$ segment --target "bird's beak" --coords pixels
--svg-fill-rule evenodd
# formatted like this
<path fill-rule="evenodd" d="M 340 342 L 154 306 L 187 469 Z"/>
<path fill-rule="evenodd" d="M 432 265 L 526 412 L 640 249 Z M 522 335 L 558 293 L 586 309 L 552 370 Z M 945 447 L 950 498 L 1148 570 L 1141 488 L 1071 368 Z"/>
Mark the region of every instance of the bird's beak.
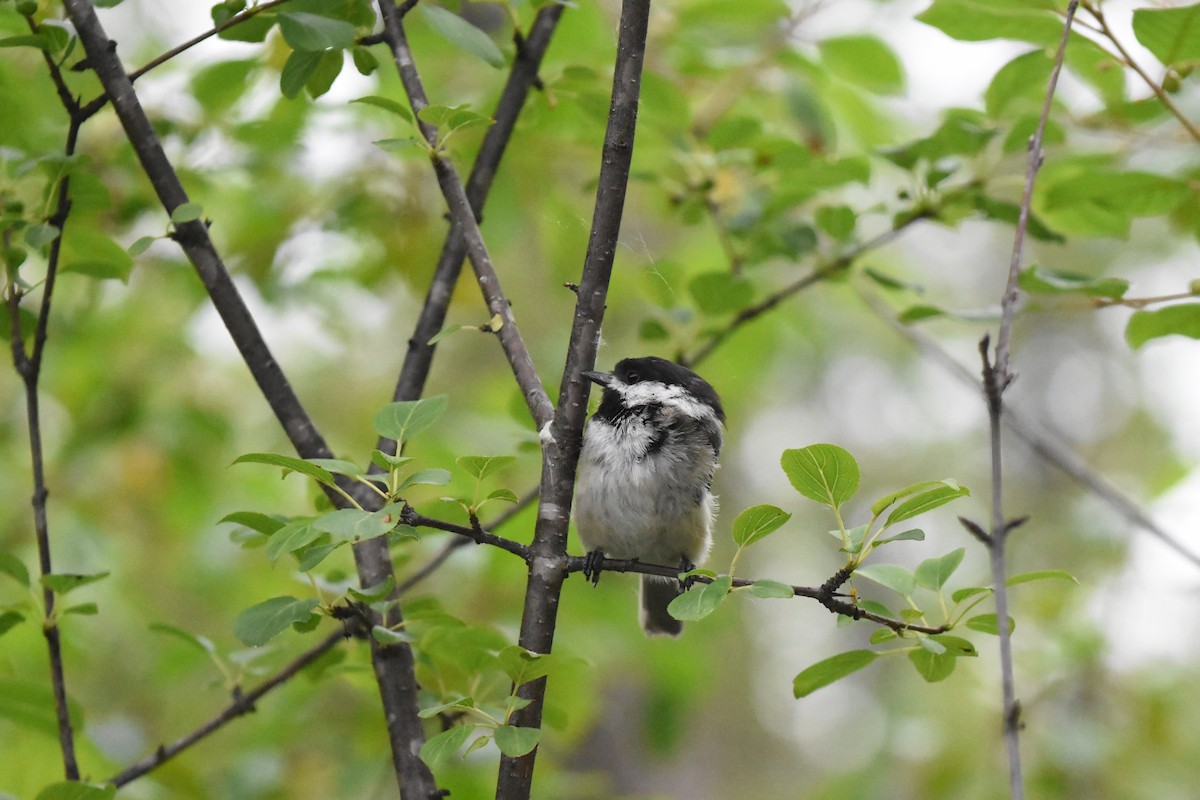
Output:
<path fill-rule="evenodd" d="M 603 387 L 608 387 L 614 379 L 614 376 L 610 373 L 590 371 L 581 373 L 583 377 Z"/>

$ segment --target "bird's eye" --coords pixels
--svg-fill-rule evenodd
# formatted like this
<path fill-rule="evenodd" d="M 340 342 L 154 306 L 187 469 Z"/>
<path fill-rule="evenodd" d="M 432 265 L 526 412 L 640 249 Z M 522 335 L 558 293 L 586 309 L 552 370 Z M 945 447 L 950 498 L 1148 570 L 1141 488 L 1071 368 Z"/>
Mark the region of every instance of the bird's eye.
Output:
<path fill-rule="evenodd" d="M 635 372 L 630 372 L 627 377 L 627 383 L 631 384 L 636 383 L 640 381 L 640 376 Z"/>

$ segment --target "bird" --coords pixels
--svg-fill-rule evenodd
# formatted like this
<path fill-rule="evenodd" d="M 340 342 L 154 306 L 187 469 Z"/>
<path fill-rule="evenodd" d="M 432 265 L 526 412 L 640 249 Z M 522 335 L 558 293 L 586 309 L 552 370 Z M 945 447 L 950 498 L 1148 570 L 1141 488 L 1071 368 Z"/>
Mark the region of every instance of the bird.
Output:
<path fill-rule="evenodd" d="M 577 530 L 586 550 L 584 575 L 595 584 L 599 578 L 597 566 L 604 557 L 675 566 L 686 572 L 703 563 L 712 544 L 712 526 L 718 507 L 712 483 L 724 437 L 725 413 L 717 391 L 690 368 L 653 356 L 622 359 L 611 372 L 583 372 L 582 376 L 603 388 L 601 401 L 585 427 L 580 455 L 574 509 Z M 640 623 L 647 634 L 679 636 L 683 624 L 668 613 L 667 607 L 685 588 L 677 579 L 642 574 L 640 592 Z"/>

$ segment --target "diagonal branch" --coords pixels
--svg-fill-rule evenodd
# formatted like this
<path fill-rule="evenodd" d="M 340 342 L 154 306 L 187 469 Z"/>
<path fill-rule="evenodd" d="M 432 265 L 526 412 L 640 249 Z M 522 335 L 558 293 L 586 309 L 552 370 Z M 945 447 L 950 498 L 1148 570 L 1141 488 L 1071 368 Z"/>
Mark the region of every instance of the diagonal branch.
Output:
<path fill-rule="evenodd" d="M 517 52 L 510 74 L 493 115 L 495 121 L 486 133 L 465 188 L 474 219 L 480 220 L 485 200 L 530 88 L 538 82 L 538 70 L 564 7 L 556 3 L 544 7 L 538 14 Z M 466 241 L 457 222 L 452 222 L 445 241 L 418 320 L 411 338 L 394 394 L 395 401 L 414 400 L 420 398 L 436 348 L 428 342 L 444 327 L 447 310 L 467 252 Z M 388 442 L 382 439 L 378 448 L 386 451 Z"/>
<path fill-rule="evenodd" d="M 484 242 L 470 201 L 455 167 L 439 148 L 436 128 L 420 120 L 419 113 L 429 104 L 407 40 L 402 21 L 403 12 L 390 0 L 380 0 L 379 5 L 384 24 L 384 32 L 421 133 L 430 149 L 430 158 L 453 223 L 458 228 L 489 311 L 501 321 L 496 332 L 537 428 L 541 431 L 553 416 L 553 407 L 544 388 L 516 323 L 509 300 L 504 293 Z"/>
<path fill-rule="evenodd" d="M 298 453 L 303 457 L 331 457 L 331 453 L 275 360 L 208 235 L 206 223 L 194 221 L 177 225 L 174 236 L 190 260 L 264 396 Z M 189 199 L 136 95 L 128 77 L 89 0 L 64 0 L 64 5 L 86 51 L 90 66 L 94 69 L 143 168 L 169 214 Z M 412 650 L 406 643 L 384 646 L 371 639 L 372 659 L 395 767 L 402 794 L 409 797 L 435 797 L 437 790 L 432 774 L 417 754 L 425 733 L 417 712 L 417 688 Z M 360 582 L 364 587 L 377 586 L 393 577 L 393 569 L 385 542 L 374 539 L 356 546 L 354 552 Z M 389 612 L 398 617 L 398 607 Z"/>

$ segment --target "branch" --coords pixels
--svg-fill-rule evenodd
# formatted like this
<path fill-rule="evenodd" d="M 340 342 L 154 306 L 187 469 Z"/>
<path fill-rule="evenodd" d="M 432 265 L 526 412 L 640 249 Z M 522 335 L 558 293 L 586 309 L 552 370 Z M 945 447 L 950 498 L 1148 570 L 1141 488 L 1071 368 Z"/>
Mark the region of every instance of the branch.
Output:
<path fill-rule="evenodd" d="M 290 0 L 268 0 L 258 5 L 251 6 L 201 34 L 165 52 L 129 74 L 129 79 L 132 83 L 148 72 L 213 36 L 244 22 L 271 8 L 290 2 Z M 109 99 L 106 93 L 90 101 L 80 109 L 83 119 L 88 119 L 104 107 Z"/>
<path fill-rule="evenodd" d="M 1004 719 L 1003 727 L 1007 753 L 1010 794 L 1012 800 L 1024 800 L 1024 789 L 1018 737 L 1020 728 L 1019 704 L 1016 698 L 1010 629 L 1004 622 L 1009 617 L 1006 578 L 1006 542 L 1011 527 L 1005 518 L 1002 493 L 1002 457 L 1001 424 L 1003 408 L 1003 394 L 1014 378 L 1010 370 L 1010 341 L 1018 294 L 1017 282 L 1030 215 L 1035 179 L 1043 161 L 1042 143 L 1072 24 L 1079 0 L 1071 0 L 1066 11 L 1066 18 L 1035 134 L 1030 144 L 1030 153 L 1005 290 L 1001 302 L 1001 318 L 994 360 L 989 359 L 989 339 L 986 335 L 979 346 L 983 365 L 983 387 L 989 415 L 992 485 L 992 511 L 989 552 L 992 574 L 996 615 L 1002 623 L 998 626 Z"/>
<path fill-rule="evenodd" d="M 153 754 L 142 759 L 106 781 L 117 787 L 123 786 L 155 769 L 185 750 L 198 743 L 239 717 L 255 711 L 255 703 L 266 694 L 289 680 L 328 651 L 350 636 L 344 629 L 328 635 L 321 643 L 306 651 L 247 694 L 235 690 L 231 701 L 220 713 L 191 732 L 168 745 L 160 745 Z"/>
<path fill-rule="evenodd" d="M 484 544 L 493 546 L 515 555 L 528 562 L 530 557 L 528 546 L 515 541 L 490 533 L 477 524 L 473 528 L 421 515 L 406 505 L 401 514 L 401 522 L 416 527 L 425 527 L 454 533 L 478 544 Z"/>
<path fill-rule="evenodd" d="M 1086 26 L 1101 35 L 1113 44 L 1120 56 L 1117 60 L 1122 62 L 1136 73 L 1151 90 L 1155 96 L 1163 105 L 1180 123 L 1195 141 L 1200 142 L 1200 129 L 1186 117 L 1160 84 L 1151 77 L 1132 57 L 1108 25 L 1099 2 L 1086 2 L 1085 7 L 1097 22 L 1098 27 Z M 1072 9 L 1067 10 L 1067 27 L 1071 24 Z"/>
<path fill-rule="evenodd" d="M 845 271 L 863 255 L 893 241 L 907 228 L 918 221 L 932 217 L 935 209 L 923 209 L 911 214 L 907 214 L 890 228 L 872 239 L 814 269 L 800 278 L 769 295 L 757 303 L 743 308 L 723 327 L 714 331 L 690 354 L 680 353 L 677 358 L 678 363 L 691 368 L 709 356 L 735 332 L 746 324 L 769 312 L 791 297 L 821 281 Z"/>
<path fill-rule="evenodd" d="M 1044 431 L 1031 417 L 1009 405 L 1004 405 L 1002 419 L 1008 430 L 1022 440 L 1039 456 L 1081 484 L 1129 522 L 1151 534 L 1196 566 L 1200 566 L 1200 554 L 1189 550 L 1182 540 L 1155 522 L 1139 505 L 1092 468 L 1082 457 Z M 860 295 L 867 306 L 896 333 L 906 339 L 927 357 L 965 385 L 982 392 L 982 386 L 975 374 L 957 361 L 933 339 L 915 328 L 898 322 L 892 313 L 877 296 L 860 290 Z"/>
<path fill-rule="evenodd" d="M 831 612 L 856 619 L 865 619 L 887 627 L 898 633 L 907 631 L 929 634 L 940 634 L 950 629 L 946 626 L 930 626 L 918 625 L 874 613 L 841 599 L 836 590 L 853 574 L 842 569 L 820 587 L 789 585 L 794 596 L 815 599 Z M 671 566 L 645 563 L 635 559 L 617 559 L 603 558 L 595 562 L 601 572 L 637 573 L 675 579 L 680 574 L 679 565 Z M 569 556 L 568 561 L 568 572 L 583 572 L 586 556 Z M 749 587 L 757 581 L 751 579 L 733 578 L 732 587 Z M 695 575 L 689 579 L 698 583 L 712 583 L 714 579 L 703 575 Z"/>
<path fill-rule="evenodd" d="M 474 218 L 480 220 L 483 206 L 498 167 L 530 89 L 538 82 L 538 69 L 564 7 L 555 3 L 541 9 L 534 21 L 527 38 L 522 39 L 508 79 L 494 113 L 495 122 L 486 132 L 465 189 Z M 428 342 L 444 327 L 447 310 L 467 252 L 467 245 L 457 221 L 452 223 L 445 241 L 418 320 L 411 338 L 394 394 L 395 401 L 414 400 L 420 398 L 436 347 Z M 386 451 L 395 444 L 381 439 L 378 448 Z"/>
<path fill-rule="evenodd" d="M 651 0 L 622 0 L 610 110 L 602 152 L 591 231 L 577 294 L 576 307 L 558 399 L 549 437 L 544 437 L 539 511 L 533 539 L 519 642 L 522 647 L 537 653 L 551 653 L 562 585 L 567 576 L 567 537 L 575 475 L 590 385 L 580 374 L 594 366 L 622 218 L 635 139 L 637 114 Z M 500 800 L 529 798 L 537 749 L 519 758 L 501 756 L 495 796 Z M 543 678 L 520 686 L 516 693 L 530 703 L 513 715 L 511 725 L 540 728 L 547 680 Z"/>
<path fill-rule="evenodd" d="M 429 103 L 404 32 L 402 13 L 391 0 L 378 0 L 384 24 L 385 37 L 390 48 L 420 131 L 430 150 L 430 157 L 440 188 L 448 206 L 451 219 L 465 243 L 467 255 L 471 262 L 486 304 L 491 313 L 500 317 L 502 324 L 496 332 L 538 430 L 542 430 L 553 416 L 553 407 L 537 373 L 512 313 L 511 304 L 504 293 L 484 242 L 470 201 L 454 166 L 439 148 L 436 128 L 420 120 L 419 114 Z"/>
<path fill-rule="evenodd" d="M 47 510 L 47 496 L 40 416 L 39 384 L 53 296 L 60 260 L 62 235 L 71 207 L 69 177 L 65 176 L 58 182 L 56 208 L 48 222 L 59 229 L 59 235 L 50 243 L 47 268 L 31 349 L 27 352 L 21 332 L 19 307 L 21 290 L 14 273 L 10 278 L 7 300 L 9 306 L 11 350 L 14 367 L 24 383 L 33 487 L 32 504 L 40 573 L 44 576 L 54 573 Z M 55 613 L 55 594 L 50 588 L 42 587 L 44 611 L 43 633 L 47 644 L 51 683 L 60 748 L 63 757 L 64 775 L 69 780 L 78 780 L 80 776 L 75 748 L 74 732 L 69 714 L 60 630 Z M 75 153 L 81 122 L 76 105 L 67 93 L 57 66 L 47 56 L 47 63 L 70 119 L 64 152 L 68 159 Z"/>
<path fill-rule="evenodd" d="M 210 238 L 205 222 L 193 221 L 176 225 L 174 237 L 190 259 L 244 360 L 295 449 L 303 457 L 332 457 L 330 450 L 300 402 L 266 344 Z M 154 131 L 115 52 L 115 44 L 109 40 L 89 0 L 64 0 L 64 5 L 86 51 L 88 60 L 103 86 L 143 168 L 168 213 L 189 200 Z M 372 662 L 378 684 L 395 768 L 402 794 L 408 797 L 433 797 L 437 790 L 431 771 L 416 755 L 425 734 L 417 713 L 417 691 L 412 650 L 405 644 L 383 647 L 372 638 Z M 376 586 L 392 577 L 393 569 L 386 542 L 381 537 L 354 546 L 354 555 L 361 585 Z M 399 607 L 394 603 L 386 622 L 399 621 Z M 364 508 L 374 499 L 365 496 Z"/>

